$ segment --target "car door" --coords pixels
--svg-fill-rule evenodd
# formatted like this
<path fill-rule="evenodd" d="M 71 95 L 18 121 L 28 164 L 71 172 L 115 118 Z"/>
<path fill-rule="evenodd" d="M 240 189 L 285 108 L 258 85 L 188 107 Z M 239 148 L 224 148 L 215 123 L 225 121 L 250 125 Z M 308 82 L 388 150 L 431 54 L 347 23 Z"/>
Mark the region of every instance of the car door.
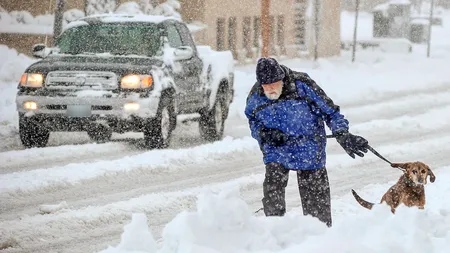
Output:
<path fill-rule="evenodd" d="M 194 54 L 192 58 L 186 60 L 188 72 L 190 73 L 188 81 L 195 92 L 191 95 L 195 96 L 195 102 L 200 108 L 204 99 L 205 93 L 205 88 L 202 82 L 200 77 L 203 70 L 203 60 L 199 57 L 197 49 L 195 43 L 187 26 L 183 23 L 177 22 L 176 26 L 181 37 L 183 46 L 191 48 Z"/>
<path fill-rule="evenodd" d="M 196 108 L 198 104 L 198 99 L 200 91 L 198 85 L 194 85 L 198 82 L 198 75 L 195 68 L 192 65 L 192 58 L 188 59 L 176 60 L 174 63 L 173 75 L 175 83 L 178 89 L 178 107 L 181 113 L 186 113 L 193 112 Z M 169 44 L 171 48 L 176 49 L 182 47 L 183 45 L 182 39 L 175 24 L 176 23 L 168 23 L 166 26 L 166 31 L 168 39 Z M 172 55 L 168 57 L 174 57 Z"/>

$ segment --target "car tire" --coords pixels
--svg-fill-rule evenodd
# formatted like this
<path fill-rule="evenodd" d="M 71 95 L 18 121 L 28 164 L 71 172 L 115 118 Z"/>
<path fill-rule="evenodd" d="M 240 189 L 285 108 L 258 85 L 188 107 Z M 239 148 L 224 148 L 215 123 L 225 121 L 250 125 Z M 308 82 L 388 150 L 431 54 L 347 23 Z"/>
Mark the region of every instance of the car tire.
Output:
<path fill-rule="evenodd" d="M 216 100 L 212 109 L 210 110 L 205 110 L 200 113 L 199 126 L 200 135 L 207 141 L 215 141 L 223 139 L 225 120 L 228 115 L 228 105 L 225 93 L 221 92 L 217 94 Z"/>
<path fill-rule="evenodd" d="M 102 124 L 95 124 L 97 125 L 90 126 L 88 130 L 87 129 L 87 133 L 91 140 L 97 143 L 105 143 L 110 141 L 112 136 L 112 131 L 109 127 Z"/>
<path fill-rule="evenodd" d="M 46 146 L 48 142 L 50 134 L 48 130 L 38 126 L 38 125 L 21 118 L 19 121 L 19 133 L 20 139 L 23 145 L 27 148 L 32 148 L 36 147 L 41 148 Z"/>
<path fill-rule="evenodd" d="M 148 120 L 143 129 L 145 145 L 151 149 L 163 149 L 169 147 L 173 131 L 176 125 L 176 120 L 174 100 L 171 95 L 164 95 L 161 99 L 158 109 L 156 117 Z"/>

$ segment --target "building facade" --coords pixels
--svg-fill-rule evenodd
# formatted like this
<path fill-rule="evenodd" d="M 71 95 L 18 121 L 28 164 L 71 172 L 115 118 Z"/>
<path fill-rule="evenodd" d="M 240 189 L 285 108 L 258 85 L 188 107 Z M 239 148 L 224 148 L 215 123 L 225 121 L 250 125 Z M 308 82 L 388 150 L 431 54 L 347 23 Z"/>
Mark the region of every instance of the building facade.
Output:
<path fill-rule="evenodd" d="M 189 22 L 199 21 L 209 28 L 194 34 L 197 43 L 211 46 L 214 50 L 231 50 L 235 59 L 241 62 L 251 61 L 261 55 L 261 0 L 229 0 L 225 1 L 215 0 L 180 0 L 182 7 L 182 17 Z M 314 53 L 315 34 L 314 23 L 314 12 L 312 11 L 314 0 L 272 0 L 270 6 L 270 55 L 277 57 L 311 57 Z M 317 53 L 319 57 L 327 57 L 340 55 L 340 2 L 333 0 L 319 0 L 319 36 Z"/>
<path fill-rule="evenodd" d="M 341 5 L 340 1 L 332 0 L 271 0 L 270 9 L 270 54 L 276 58 L 313 57 L 316 51 L 318 57 L 328 57 L 340 55 L 340 13 Z M 206 28 L 193 32 L 197 44 L 212 46 L 210 47 L 215 50 L 231 50 L 235 59 L 240 63 L 251 62 L 258 58 L 261 53 L 261 0 L 179 0 L 181 7 L 180 12 L 184 20 L 189 23 L 199 22 Z M 52 13 L 56 0 L 45 1 L 37 0 L 19 0 L 13 1 L 1 0 L 0 6 L 7 11 L 24 10 L 29 12 L 34 16 Z M 36 34 L 32 35 L 20 34 L 0 34 L 0 44 L 6 44 L 10 47 L 16 47 L 19 52 L 30 54 L 31 43 L 42 43 L 43 35 Z M 128 1 L 124 0 L 66 0 L 65 9 L 74 9 L 85 10 L 86 1 L 98 2 L 104 6 L 116 6 Z M 318 26 L 314 25 L 315 17 L 315 1 L 319 3 Z M 318 40 L 317 52 L 315 47 L 316 37 L 315 31 L 318 31 Z M 16 40 L 17 35 L 22 39 Z"/>

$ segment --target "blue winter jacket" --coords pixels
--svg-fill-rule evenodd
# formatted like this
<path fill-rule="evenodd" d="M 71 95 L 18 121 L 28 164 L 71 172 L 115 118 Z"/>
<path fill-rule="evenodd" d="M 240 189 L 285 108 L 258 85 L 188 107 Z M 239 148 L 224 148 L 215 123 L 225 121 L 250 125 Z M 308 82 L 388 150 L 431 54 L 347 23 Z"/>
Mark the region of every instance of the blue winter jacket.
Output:
<path fill-rule="evenodd" d="M 340 131 L 348 131 L 349 123 L 340 112 L 339 106 L 335 105 L 333 102 L 317 84 L 305 73 L 293 71 L 285 66 L 281 65 L 287 76 L 283 80 L 283 88 L 281 96 L 276 100 L 269 100 L 264 94 L 262 86 L 258 83 L 254 85 L 247 98 L 245 113 L 248 119 L 252 137 L 257 140 L 263 153 L 263 159 L 265 164 L 273 162 L 282 164 L 286 169 L 295 170 L 312 170 L 322 168 L 326 166 L 326 134 L 324 125 L 326 123 L 333 133 Z M 275 128 L 280 130 L 289 136 L 288 141 L 283 145 L 275 147 L 261 142 L 259 131 L 262 126 L 269 128 Z"/>

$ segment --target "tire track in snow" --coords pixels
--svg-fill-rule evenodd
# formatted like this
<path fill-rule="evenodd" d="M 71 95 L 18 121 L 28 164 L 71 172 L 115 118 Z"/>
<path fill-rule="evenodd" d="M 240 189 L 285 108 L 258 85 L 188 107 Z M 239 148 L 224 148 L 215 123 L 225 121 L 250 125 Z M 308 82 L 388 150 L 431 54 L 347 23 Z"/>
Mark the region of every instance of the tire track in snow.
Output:
<path fill-rule="evenodd" d="M 37 168 L 46 168 L 50 162 L 53 165 L 75 163 L 80 163 L 102 159 L 115 158 L 118 153 L 123 156 L 128 155 L 133 155 L 142 152 L 130 145 L 123 143 L 107 143 L 103 144 L 68 145 L 58 147 L 38 148 L 19 151 L 9 151 L 0 153 L 0 160 L 3 161 L 0 167 L 0 175 L 5 174 L 30 170 Z"/>
<path fill-rule="evenodd" d="M 141 154 L 149 151 L 138 148 L 138 144 L 128 143 L 124 143 L 91 144 L 81 145 L 72 145 L 17 151 L 11 151 L 0 153 L 0 160 L 7 161 L 0 166 L 0 174 L 4 174 L 12 172 L 25 171 L 41 168 L 48 168 L 75 163 L 84 163 L 102 160 L 111 160 L 126 156 Z M 352 126 L 363 122 L 380 119 L 393 119 L 407 115 L 411 117 L 422 114 L 432 109 L 447 107 L 450 103 L 450 92 L 437 94 L 420 94 L 414 97 L 399 98 L 391 104 L 380 103 L 360 108 L 346 109 L 344 113 L 350 119 Z M 192 143 L 195 138 L 187 139 L 184 137 L 188 143 Z M 247 121 L 241 121 L 238 124 L 246 125 Z M 174 140 L 182 137 L 180 136 L 174 136 Z M 368 113 L 360 114 L 359 111 L 364 111 Z M 189 128 L 196 128 L 195 123 Z M 172 146 L 181 146 L 178 143 Z M 431 107 L 426 105 L 431 103 Z M 185 133 L 187 131 L 178 131 Z M 139 142 L 137 139 L 133 142 Z M 236 123 L 234 120 L 234 127 Z"/>
<path fill-rule="evenodd" d="M 0 160 L 8 161 L 0 165 L 0 174 L 44 168 L 48 168 L 65 165 L 76 162 L 86 162 L 102 160 L 109 160 L 122 157 L 128 155 L 135 155 L 141 153 L 148 152 L 139 143 L 139 139 L 126 138 L 113 140 L 118 143 L 96 144 L 100 149 L 105 151 L 92 153 L 90 147 L 95 144 L 91 144 L 67 145 L 37 149 L 14 151 L 0 152 Z M 386 94 L 386 99 L 370 101 L 365 101 L 361 103 L 345 103 L 341 105 L 343 113 L 350 119 L 352 125 L 376 119 L 393 119 L 405 115 L 413 116 L 418 115 L 432 109 L 450 105 L 450 84 L 440 86 L 424 90 L 415 90 L 399 93 Z M 192 145 L 202 145 L 207 143 L 201 139 L 197 131 L 197 126 L 194 124 L 188 127 L 182 124 L 175 130 L 173 138 L 174 142 L 170 147 L 175 149 Z M 64 152 L 73 150 L 77 150 L 77 156 Z M 19 156 L 26 159 L 17 161 L 14 156 Z M 239 122 L 243 125 L 248 123 L 244 120 Z M 234 125 L 229 124 L 227 128 L 233 128 Z M 187 138 L 185 137 L 186 133 L 191 133 Z M 66 138 L 61 134 L 60 138 Z M 112 149 L 104 148 L 108 146 Z M 84 152 L 79 152 L 85 148 Z M 367 113 L 361 113 L 362 110 Z M 68 135 L 77 135 L 72 133 Z"/>
<path fill-rule="evenodd" d="M 173 165 L 175 163 L 181 164 L 203 162 L 203 159 L 208 159 L 209 162 L 219 160 L 224 155 L 235 158 L 237 153 L 243 151 L 253 154 L 257 154 L 258 150 L 256 143 L 249 137 L 246 138 L 228 141 L 226 140 L 206 145 L 200 146 L 181 152 L 177 150 L 158 150 L 145 153 L 116 160 L 81 164 L 71 164 L 66 166 L 49 169 L 40 169 L 31 171 L 0 175 L 0 190 L 5 191 L 18 190 L 18 189 L 27 191 L 47 187 L 49 188 L 54 187 L 60 189 L 60 185 L 79 183 L 77 182 L 103 176 L 109 173 L 117 173 L 118 177 L 129 172 L 136 169 L 145 168 L 158 171 L 155 167 L 162 167 L 167 169 L 167 164 Z M 394 121 L 384 120 L 378 120 L 357 125 L 351 128 L 353 130 L 369 133 L 364 135 L 369 140 L 379 140 L 386 136 L 396 136 L 396 139 L 418 135 L 428 132 L 441 131 L 450 127 L 445 118 L 440 117 L 440 122 L 438 116 L 450 113 L 450 105 L 439 109 L 430 110 L 423 114 L 419 115 L 415 118 L 409 116 L 401 117 Z M 225 151 L 220 148 L 225 146 Z M 170 171 L 175 171 L 178 169 L 173 169 Z"/>

